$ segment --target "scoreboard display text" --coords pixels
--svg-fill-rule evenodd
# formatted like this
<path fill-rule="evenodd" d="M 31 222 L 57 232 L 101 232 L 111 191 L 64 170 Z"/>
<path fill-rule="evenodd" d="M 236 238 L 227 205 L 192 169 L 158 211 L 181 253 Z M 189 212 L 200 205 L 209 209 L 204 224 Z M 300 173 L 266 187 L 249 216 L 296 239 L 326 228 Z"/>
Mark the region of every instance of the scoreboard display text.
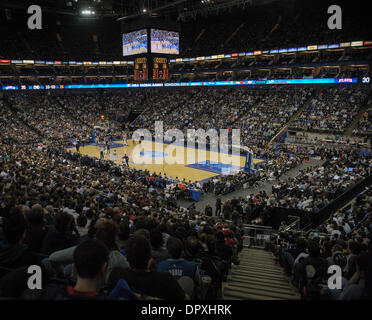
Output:
<path fill-rule="evenodd" d="M 134 79 L 135 81 L 144 80 L 148 80 L 148 73 L 147 62 L 147 58 L 136 58 L 135 61 L 134 75 Z"/>
<path fill-rule="evenodd" d="M 155 57 L 153 61 L 154 61 L 153 68 L 153 80 L 160 80 L 158 79 L 166 80 L 169 78 L 167 62 L 167 59 L 165 58 Z"/>

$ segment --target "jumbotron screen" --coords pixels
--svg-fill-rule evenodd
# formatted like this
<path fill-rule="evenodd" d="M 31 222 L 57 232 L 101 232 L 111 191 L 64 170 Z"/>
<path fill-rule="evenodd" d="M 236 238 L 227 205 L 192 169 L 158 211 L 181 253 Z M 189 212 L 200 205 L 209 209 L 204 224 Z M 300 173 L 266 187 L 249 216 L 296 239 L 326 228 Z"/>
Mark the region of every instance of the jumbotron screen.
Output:
<path fill-rule="evenodd" d="M 178 32 L 170 31 L 155 29 L 151 29 L 151 52 L 155 53 L 170 54 L 179 54 L 179 34 Z"/>
<path fill-rule="evenodd" d="M 145 29 L 144 29 L 132 32 L 123 34 L 122 36 L 123 56 L 134 55 L 148 52 L 147 39 L 147 30 Z"/>

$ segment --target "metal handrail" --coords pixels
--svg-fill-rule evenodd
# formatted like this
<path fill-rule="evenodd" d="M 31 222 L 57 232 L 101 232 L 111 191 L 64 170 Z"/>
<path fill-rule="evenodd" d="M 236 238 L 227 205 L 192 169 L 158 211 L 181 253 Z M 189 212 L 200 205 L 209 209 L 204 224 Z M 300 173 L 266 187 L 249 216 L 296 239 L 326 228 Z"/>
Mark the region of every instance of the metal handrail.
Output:
<path fill-rule="evenodd" d="M 300 217 L 296 216 L 289 215 L 288 217 L 293 218 L 295 218 L 295 221 L 294 221 L 290 224 L 285 227 L 284 230 L 284 231 L 288 231 L 295 227 L 297 224 L 297 229 L 294 230 L 299 230 L 300 222 Z"/>
<path fill-rule="evenodd" d="M 252 244 L 257 247 L 264 248 L 266 244 L 266 243 L 270 241 L 270 236 L 277 232 L 276 230 L 275 230 L 270 226 L 255 225 L 249 224 L 242 224 L 243 227 L 245 231 L 244 240 L 249 240 L 249 242 L 244 244 L 246 246 L 251 246 Z M 231 220 L 225 220 L 226 222 L 231 223 Z M 252 232 L 249 231 L 254 231 L 252 235 Z"/>

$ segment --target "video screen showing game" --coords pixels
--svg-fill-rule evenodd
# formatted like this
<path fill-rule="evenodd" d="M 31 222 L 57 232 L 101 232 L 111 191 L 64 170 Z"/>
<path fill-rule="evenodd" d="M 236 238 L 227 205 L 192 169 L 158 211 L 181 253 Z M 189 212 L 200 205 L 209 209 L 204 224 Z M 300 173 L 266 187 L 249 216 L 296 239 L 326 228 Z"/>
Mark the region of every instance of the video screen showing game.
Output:
<path fill-rule="evenodd" d="M 151 52 L 155 53 L 170 54 L 179 54 L 179 34 L 178 32 L 170 31 L 155 29 L 151 29 Z"/>
<path fill-rule="evenodd" d="M 147 41 L 147 30 L 145 29 L 141 29 L 143 30 L 140 30 L 124 34 L 122 36 L 123 56 L 135 55 L 137 54 L 146 53 L 148 52 Z"/>

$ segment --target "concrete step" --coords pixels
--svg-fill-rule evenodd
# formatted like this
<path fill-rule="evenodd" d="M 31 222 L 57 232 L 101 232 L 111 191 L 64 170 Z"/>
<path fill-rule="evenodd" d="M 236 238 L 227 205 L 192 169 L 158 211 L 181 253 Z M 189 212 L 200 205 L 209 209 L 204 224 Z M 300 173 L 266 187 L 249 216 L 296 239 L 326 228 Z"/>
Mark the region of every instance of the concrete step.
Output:
<path fill-rule="evenodd" d="M 229 287 L 225 288 L 224 294 L 228 294 L 233 295 L 233 294 L 240 295 L 246 295 L 246 294 L 259 296 L 263 299 L 267 298 L 275 300 L 279 299 L 283 299 L 288 300 L 297 299 L 296 295 L 290 293 L 284 292 L 274 292 L 265 290 L 265 288 L 261 288 L 257 289 L 253 288 L 243 288 L 235 286 L 233 287 L 227 286 Z"/>
<path fill-rule="evenodd" d="M 275 264 L 275 260 L 271 252 L 266 251 L 259 249 L 244 248 L 239 257 L 241 263 L 233 268 L 223 289 L 223 296 L 225 300 L 233 299 L 238 300 L 300 300 L 300 295 L 291 284 L 283 269 Z"/>

